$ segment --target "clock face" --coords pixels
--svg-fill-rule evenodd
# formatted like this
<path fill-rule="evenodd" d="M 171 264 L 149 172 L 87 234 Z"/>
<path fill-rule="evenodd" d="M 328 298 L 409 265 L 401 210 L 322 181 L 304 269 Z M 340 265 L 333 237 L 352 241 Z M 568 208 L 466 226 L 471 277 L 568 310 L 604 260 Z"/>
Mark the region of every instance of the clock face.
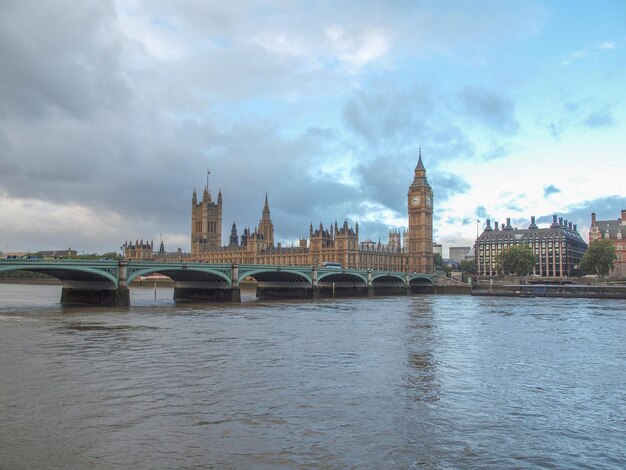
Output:
<path fill-rule="evenodd" d="M 420 204 L 420 201 L 421 199 L 419 195 L 416 195 L 411 198 L 411 204 L 412 206 L 416 206 Z"/>
<path fill-rule="evenodd" d="M 432 205 L 432 197 L 428 196 L 426 198 L 426 203 L 427 207 L 431 207 Z"/>

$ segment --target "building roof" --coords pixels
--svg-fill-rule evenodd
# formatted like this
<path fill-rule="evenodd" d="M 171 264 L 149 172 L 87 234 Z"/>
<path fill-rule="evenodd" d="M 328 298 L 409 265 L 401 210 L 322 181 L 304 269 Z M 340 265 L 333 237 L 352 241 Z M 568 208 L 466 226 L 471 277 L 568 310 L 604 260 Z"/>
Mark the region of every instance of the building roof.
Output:
<path fill-rule="evenodd" d="M 538 228 L 533 217 L 528 229 L 521 229 L 513 228 L 510 224 L 510 219 L 507 219 L 507 225 L 499 229 L 497 223 L 495 229 L 491 228 L 490 224 L 490 220 L 487 220 L 487 226 L 483 232 L 476 241 L 477 244 L 484 243 L 501 243 L 505 244 L 522 243 L 528 243 L 544 241 L 565 241 L 570 243 L 586 245 L 574 226 L 563 222 L 562 217 L 557 223 L 557 217 L 553 215 L 553 222 L 551 226 L 547 228 Z"/>
<path fill-rule="evenodd" d="M 622 233 L 622 236 L 626 235 L 626 230 L 622 229 L 622 219 L 617 219 L 615 220 L 608 220 L 604 221 L 596 220 L 595 225 L 606 239 L 607 230 L 609 234 L 609 238 L 616 239 L 618 233 Z"/>

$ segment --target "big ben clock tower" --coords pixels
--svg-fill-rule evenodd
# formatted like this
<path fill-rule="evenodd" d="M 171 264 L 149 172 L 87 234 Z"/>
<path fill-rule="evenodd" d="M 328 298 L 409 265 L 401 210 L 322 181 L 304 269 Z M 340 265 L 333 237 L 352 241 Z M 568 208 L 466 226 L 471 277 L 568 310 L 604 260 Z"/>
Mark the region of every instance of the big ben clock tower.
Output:
<path fill-rule="evenodd" d="M 433 193 L 426 177 L 426 171 L 422 161 L 420 148 L 418 161 L 413 181 L 409 188 L 408 195 L 408 219 L 409 223 L 408 238 L 408 264 L 409 272 L 414 272 L 430 274 L 434 273 L 433 260 L 433 232 L 432 228 L 433 212 Z"/>

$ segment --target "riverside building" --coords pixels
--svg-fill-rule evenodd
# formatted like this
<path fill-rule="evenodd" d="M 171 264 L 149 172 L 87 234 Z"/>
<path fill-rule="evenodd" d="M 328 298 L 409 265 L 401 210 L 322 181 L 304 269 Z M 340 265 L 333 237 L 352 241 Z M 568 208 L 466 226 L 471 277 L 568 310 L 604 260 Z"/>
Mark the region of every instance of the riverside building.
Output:
<path fill-rule="evenodd" d="M 535 222 L 535 216 L 531 217 L 531 222 L 527 229 L 512 228 L 509 217 L 501 228 L 495 221 L 495 227 L 491 228 L 491 221 L 487 219 L 485 229 L 475 242 L 475 261 L 477 274 L 483 276 L 494 276 L 498 274 L 496 259 L 497 255 L 510 247 L 518 245 L 529 245 L 536 257 L 536 262 L 532 274 L 536 276 L 549 277 L 563 277 L 572 275 L 578 266 L 587 246 L 577 231 L 577 225 L 554 215 L 552 224 L 546 228 L 539 228 Z"/>
<path fill-rule="evenodd" d="M 408 231 L 401 234 L 399 230 L 391 229 L 387 243 L 375 242 L 368 240 L 359 243 L 359 227 L 357 222 L 353 227 L 346 220 L 341 224 L 336 223 L 325 226 L 321 223 L 316 228 L 310 223 L 308 235 L 300 238 L 296 246 L 283 246 L 274 240 L 274 229 L 267 193 L 259 222 L 253 229 L 246 227 L 240 237 L 236 223 L 232 224 L 228 245 L 221 242 L 223 197 L 220 189 L 215 201 L 207 185 L 204 189 L 201 200 L 194 189 L 191 204 L 191 253 L 186 254 L 178 253 L 173 257 L 167 253 L 152 253 L 152 244 L 137 241 L 134 245 L 131 241 L 124 244 L 126 259 L 146 259 L 146 252 L 150 251 L 152 259 L 163 260 L 173 259 L 212 263 L 318 266 L 330 262 L 345 268 L 386 270 L 405 272 L 433 273 L 433 237 L 432 230 L 433 208 L 433 192 L 428 182 L 420 151 L 412 182 L 408 190 Z"/>
<path fill-rule="evenodd" d="M 620 218 L 609 220 L 597 220 L 595 212 L 591 214 L 591 225 L 589 233 L 589 242 L 602 238 L 609 239 L 614 244 L 617 258 L 613 268 L 609 274 L 612 277 L 622 277 L 626 276 L 626 210 L 621 210 Z"/>

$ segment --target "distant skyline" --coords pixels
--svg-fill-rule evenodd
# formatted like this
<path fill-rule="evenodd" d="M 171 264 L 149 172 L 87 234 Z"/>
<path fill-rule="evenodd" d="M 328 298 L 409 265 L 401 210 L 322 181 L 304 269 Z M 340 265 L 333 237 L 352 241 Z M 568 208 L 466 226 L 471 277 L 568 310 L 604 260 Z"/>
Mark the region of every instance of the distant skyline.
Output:
<path fill-rule="evenodd" d="M 309 223 L 358 222 L 361 237 L 386 242 L 389 229 L 407 227 L 407 194 L 420 148 L 434 194 L 434 239 L 445 247 L 473 245 L 477 221 L 512 219 L 513 226 L 526 227 L 534 214 L 541 226 L 557 214 L 575 223 L 586 241 L 592 211 L 601 219 L 618 218 L 626 203 L 626 5 L 624 1 L 360 1 L 189 1 L 181 2 L 129 0 L 53 1 L 3 0 L 0 11 L 0 252 L 70 248 L 90 252 L 116 251 L 126 239 L 163 239 L 168 250 L 189 250 L 192 191 L 204 189 L 208 168 L 213 197 L 221 187 L 224 203 L 222 242 L 227 242 L 233 220 L 240 230 L 258 224 L 267 191 L 277 242 L 289 244 L 308 234 Z"/>

